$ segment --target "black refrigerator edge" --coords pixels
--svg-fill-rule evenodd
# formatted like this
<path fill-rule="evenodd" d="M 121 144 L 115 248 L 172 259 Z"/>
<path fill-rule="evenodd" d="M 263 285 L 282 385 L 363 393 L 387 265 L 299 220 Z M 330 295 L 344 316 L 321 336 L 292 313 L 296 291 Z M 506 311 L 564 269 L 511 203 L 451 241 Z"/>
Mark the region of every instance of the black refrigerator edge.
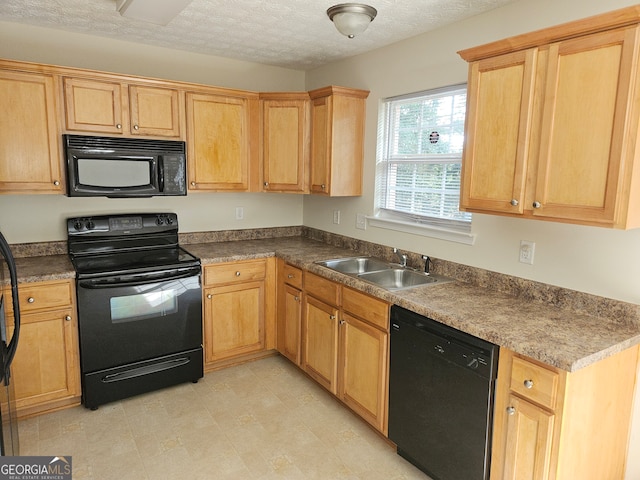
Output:
<path fill-rule="evenodd" d="M 18 343 L 20 328 L 20 316 L 18 298 L 18 289 L 16 267 L 14 259 L 9 246 L 4 236 L 0 232 L 0 340 L 0 426 L 2 435 L 0 435 L 0 456 L 19 456 L 18 426 L 15 407 L 15 397 L 11 374 L 11 363 L 15 355 Z M 14 326 L 12 338 L 8 338 L 9 331 L 5 315 L 8 299 L 4 296 L 10 292 L 7 288 L 9 284 L 13 308 Z"/>

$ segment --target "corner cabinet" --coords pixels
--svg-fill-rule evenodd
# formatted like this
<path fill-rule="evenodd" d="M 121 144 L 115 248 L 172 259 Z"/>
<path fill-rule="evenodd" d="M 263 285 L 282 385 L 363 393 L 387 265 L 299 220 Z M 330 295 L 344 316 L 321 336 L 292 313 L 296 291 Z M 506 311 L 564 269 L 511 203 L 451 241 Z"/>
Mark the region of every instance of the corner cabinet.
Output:
<path fill-rule="evenodd" d="M 300 346 L 302 314 L 302 270 L 286 263 L 281 259 L 277 259 L 277 350 L 299 367 L 301 362 L 301 350 Z"/>
<path fill-rule="evenodd" d="M 73 405 L 79 405 L 81 400 L 78 328 L 75 301 L 74 285 L 72 280 L 55 281 L 19 284 L 19 296 L 21 316 L 21 328 L 18 346 L 12 367 L 17 411 L 19 417 L 25 417 Z M 9 300 L 6 315 L 9 332 L 13 335 L 13 308 Z M 11 298 L 10 294 L 4 298 Z"/>
<path fill-rule="evenodd" d="M 0 61 L 0 108 L 3 118 L 0 130 L 0 193 L 64 193 L 64 184 L 61 172 L 61 147 L 58 132 L 58 110 L 56 102 L 56 79 L 53 75 L 25 72 L 12 69 L 16 64 Z"/>
<path fill-rule="evenodd" d="M 362 194 L 362 177 L 363 171 L 365 110 L 368 91 L 331 86 L 308 92 L 311 99 L 311 154 L 310 193 L 330 196 L 358 196 Z"/>
<path fill-rule="evenodd" d="M 105 79 L 77 77 L 64 77 L 63 82 L 65 105 L 65 122 L 66 130 L 130 136 L 153 136 L 182 138 L 184 130 L 183 120 L 184 110 L 182 96 L 178 89 L 165 86 L 126 83 L 116 78 Z"/>
<path fill-rule="evenodd" d="M 575 372 L 566 372 L 532 360 L 501 348 L 496 392 L 491 471 L 491 480 L 513 480 L 524 478 L 535 480 L 555 480 L 576 479 L 587 480 L 620 479 L 624 476 L 638 360 L 638 347 L 633 347 Z"/>
<path fill-rule="evenodd" d="M 259 159 L 258 142 L 259 101 L 257 93 L 224 91 L 212 89 L 195 92 L 186 92 L 188 183 L 189 191 L 259 191 L 258 163 Z"/>
<path fill-rule="evenodd" d="M 637 53 L 640 37 L 640 14 L 636 6 L 618 11 L 458 52 L 464 59 L 470 62 L 461 194 L 461 210 L 618 228 L 640 228 L 640 164 L 636 147 L 640 114 L 640 90 Z"/>
<path fill-rule="evenodd" d="M 294 93 L 260 93 L 260 115 L 261 155 L 263 190 L 269 192 L 308 193 L 309 157 L 309 107 L 310 103 L 309 96 L 306 92 Z"/>
<path fill-rule="evenodd" d="M 264 259 L 204 266 L 203 309 L 205 370 L 207 371 L 233 363 L 262 356 L 275 348 L 275 275 L 275 258 Z"/>

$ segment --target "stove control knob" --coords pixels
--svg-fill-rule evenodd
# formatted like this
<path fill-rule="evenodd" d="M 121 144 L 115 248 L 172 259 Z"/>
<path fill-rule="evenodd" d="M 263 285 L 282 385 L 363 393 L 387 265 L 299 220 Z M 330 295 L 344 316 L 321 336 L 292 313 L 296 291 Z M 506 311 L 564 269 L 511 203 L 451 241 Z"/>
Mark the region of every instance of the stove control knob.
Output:
<path fill-rule="evenodd" d="M 95 228 L 95 223 L 90 219 L 88 219 L 86 223 L 86 227 L 89 231 L 90 230 L 94 228 Z"/>
<path fill-rule="evenodd" d="M 156 224 L 158 225 L 162 225 L 164 222 L 164 220 L 162 216 L 158 216 L 156 219 Z"/>
<path fill-rule="evenodd" d="M 74 222 L 74 229 L 78 231 L 82 230 L 83 226 L 83 223 L 78 219 L 77 218 Z"/>
<path fill-rule="evenodd" d="M 167 216 L 165 220 L 168 225 L 172 225 L 173 223 L 173 218 L 172 220 L 171 216 Z"/>

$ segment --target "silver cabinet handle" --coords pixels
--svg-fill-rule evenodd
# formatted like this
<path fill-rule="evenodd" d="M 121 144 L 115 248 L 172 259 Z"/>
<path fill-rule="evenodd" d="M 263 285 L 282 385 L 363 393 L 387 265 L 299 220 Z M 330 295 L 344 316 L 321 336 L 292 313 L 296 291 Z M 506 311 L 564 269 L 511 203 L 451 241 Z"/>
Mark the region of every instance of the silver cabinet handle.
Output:
<path fill-rule="evenodd" d="M 326 189 L 326 185 L 325 184 L 321 184 L 321 189 L 324 190 Z"/>
<path fill-rule="evenodd" d="M 295 296 L 294 299 L 297 303 L 298 302 L 300 301 L 300 297 L 299 296 Z"/>
<path fill-rule="evenodd" d="M 31 297 L 28 297 L 27 302 L 29 303 L 33 303 L 35 302 L 35 298 Z"/>
<path fill-rule="evenodd" d="M 70 315 L 66 315 L 65 317 L 65 321 L 71 321 L 72 317 Z"/>
<path fill-rule="evenodd" d="M 533 388 L 534 384 L 533 380 L 527 379 L 523 382 L 525 388 L 529 389 Z"/>
<path fill-rule="evenodd" d="M 212 294 L 207 294 L 207 299 L 211 299 L 212 298 Z"/>
<path fill-rule="evenodd" d="M 295 277 L 294 276 L 293 274 L 289 274 L 288 273 L 287 278 L 291 279 Z"/>
<path fill-rule="evenodd" d="M 138 125 L 134 125 L 134 130 L 139 130 L 139 126 Z"/>
<path fill-rule="evenodd" d="M 534 201 L 533 204 L 533 208 L 537 208 L 536 209 L 541 207 L 541 203 L 537 201 Z"/>
<path fill-rule="evenodd" d="M 191 185 L 191 186 L 195 187 L 196 186 L 196 182 L 193 182 L 192 180 Z"/>
<path fill-rule="evenodd" d="M 512 406 L 508 406 L 506 410 L 507 414 L 510 416 L 514 415 L 516 412 L 516 411 L 515 407 Z"/>
<path fill-rule="evenodd" d="M 60 185 L 60 181 L 56 180 L 54 180 L 53 183 L 54 186 L 58 186 Z"/>
<path fill-rule="evenodd" d="M 122 127 L 122 125 L 120 124 L 116 124 L 116 128 L 119 129 L 123 128 Z"/>
<path fill-rule="evenodd" d="M 237 277 L 241 276 L 241 272 L 240 271 L 236 271 L 235 276 Z"/>
<path fill-rule="evenodd" d="M 265 182 L 262 184 L 266 187 L 268 187 L 269 186 L 269 182 Z"/>
<path fill-rule="evenodd" d="M 335 315 L 331 315 L 329 316 L 330 320 L 335 320 L 336 318 L 336 316 Z"/>
<path fill-rule="evenodd" d="M 339 325 L 344 325 L 346 323 L 345 320 L 340 320 L 339 323 Z"/>
<path fill-rule="evenodd" d="M 517 199 L 512 199 L 510 203 L 513 206 L 517 206 L 519 203 Z"/>

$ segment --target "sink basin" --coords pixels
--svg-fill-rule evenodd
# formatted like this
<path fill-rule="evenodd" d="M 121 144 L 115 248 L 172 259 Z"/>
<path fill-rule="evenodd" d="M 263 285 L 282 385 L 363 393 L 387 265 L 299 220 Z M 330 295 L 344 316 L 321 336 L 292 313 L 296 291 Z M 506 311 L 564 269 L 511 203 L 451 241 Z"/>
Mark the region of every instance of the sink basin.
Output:
<path fill-rule="evenodd" d="M 319 264 L 345 274 L 354 275 L 359 275 L 364 273 L 390 269 L 391 265 L 386 261 L 370 257 L 348 257 L 344 258 L 334 259 L 317 262 Z"/>
<path fill-rule="evenodd" d="M 439 283 L 447 283 L 454 280 L 449 278 L 433 275 L 428 275 L 417 271 L 399 268 L 389 268 L 391 269 L 365 273 L 358 275 L 360 279 L 373 283 L 383 288 L 390 290 L 400 290 L 428 284 Z"/>

